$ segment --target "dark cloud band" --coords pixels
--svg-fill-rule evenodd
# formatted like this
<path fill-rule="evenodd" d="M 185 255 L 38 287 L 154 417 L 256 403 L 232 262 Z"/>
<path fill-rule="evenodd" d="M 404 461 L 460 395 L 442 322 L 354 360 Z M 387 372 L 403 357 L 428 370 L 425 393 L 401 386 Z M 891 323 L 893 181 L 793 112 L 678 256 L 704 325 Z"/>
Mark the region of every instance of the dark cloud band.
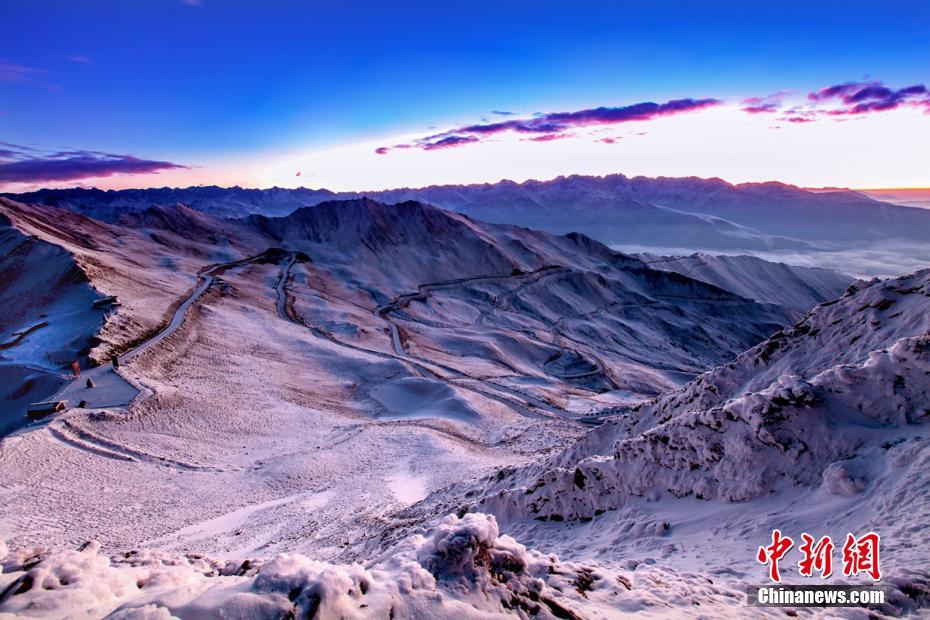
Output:
<path fill-rule="evenodd" d="M 144 159 L 131 155 L 120 155 L 101 152 L 76 150 L 52 152 L 43 152 L 15 145 L 6 144 L 0 152 L 0 183 L 21 183 L 63 181 L 72 181 L 89 178 L 108 177 L 117 174 L 150 174 L 173 169 L 187 169 L 187 166 L 170 162 Z"/>

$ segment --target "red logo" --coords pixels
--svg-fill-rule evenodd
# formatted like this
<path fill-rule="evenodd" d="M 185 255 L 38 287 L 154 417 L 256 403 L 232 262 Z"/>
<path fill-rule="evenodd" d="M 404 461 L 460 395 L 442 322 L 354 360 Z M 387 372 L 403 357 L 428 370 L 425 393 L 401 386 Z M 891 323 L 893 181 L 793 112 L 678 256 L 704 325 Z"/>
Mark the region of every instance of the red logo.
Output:
<path fill-rule="evenodd" d="M 780 530 L 774 529 L 772 535 L 772 544 L 767 547 L 759 547 L 757 554 L 757 561 L 763 565 L 770 564 L 770 579 L 776 583 L 781 581 L 778 564 L 781 558 L 790 550 L 794 543 L 790 537 L 783 537 Z"/>
<path fill-rule="evenodd" d="M 865 572 L 875 581 L 880 581 L 882 576 L 879 565 L 879 550 L 880 538 L 878 534 L 870 532 L 857 539 L 853 534 L 849 533 L 843 548 L 843 573 L 847 576 L 854 576 Z"/>
<path fill-rule="evenodd" d="M 869 532 L 858 538 L 849 532 L 842 550 L 842 571 L 844 576 L 851 577 L 865 574 L 875 581 L 880 581 L 882 577 L 879 558 L 880 536 L 873 532 Z M 799 574 L 804 577 L 814 577 L 815 571 L 825 580 L 833 574 L 833 553 L 835 546 L 830 536 L 824 536 L 818 540 L 807 533 L 801 533 L 802 544 L 798 548 L 802 555 L 802 559 L 798 562 Z M 770 545 L 758 548 L 757 561 L 761 564 L 768 566 L 770 579 L 777 584 L 781 582 L 779 563 L 794 546 L 794 542 L 791 537 L 783 535 L 779 528 L 772 531 L 772 541 Z"/>
<path fill-rule="evenodd" d="M 802 538 L 804 542 L 799 548 L 804 556 L 802 560 L 798 563 L 799 568 L 799 572 L 802 576 L 811 577 L 815 568 L 820 574 L 821 578 L 828 578 L 832 573 L 832 553 L 834 548 L 834 544 L 829 536 L 824 536 L 814 546 L 814 538 L 807 533 L 803 533 Z"/>

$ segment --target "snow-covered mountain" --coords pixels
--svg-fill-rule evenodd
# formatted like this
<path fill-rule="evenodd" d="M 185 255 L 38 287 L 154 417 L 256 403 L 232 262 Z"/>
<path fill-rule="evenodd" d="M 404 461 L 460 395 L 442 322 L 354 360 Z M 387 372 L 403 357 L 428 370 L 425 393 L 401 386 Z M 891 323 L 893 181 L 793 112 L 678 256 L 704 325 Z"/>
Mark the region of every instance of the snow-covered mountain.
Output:
<path fill-rule="evenodd" d="M 194 209 L 221 217 L 240 217 L 253 213 L 259 213 L 271 216 L 285 215 L 298 208 L 336 198 L 336 193 L 326 190 L 273 188 L 264 190 L 235 187 L 223 188 L 216 186 L 198 186 L 185 188 L 165 188 L 113 190 L 101 190 L 93 188 L 45 189 L 23 194 L 5 196 L 25 203 L 52 206 L 74 210 L 103 221 L 112 221 L 125 212 L 142 210 L 154 205 L 165 206 L 184 204 Z"/>
<path fill-rule="evenodd" d="M 294 293 L 295 311 L 315 314 L 315 323 L 333 337 L 343 331 L 355 346 L 381 348 L 384 328 L 396 333 L 392 352 L 419 363 L 432 360 L 432 371 L 459 377 L 488 376 L 510 392 L 532 395 L 551 407 L 590 412 L 601 406 L 586 402 L 584 394 L 611 394 L 628 404 L 658 394 L 731 357 L 794 320 L 792 308 L 747 299 L 713 285 L 672 272 L 650 269 L 646 264 L 580 234 L 561 236 L 512 226 L 489 224 L 414 201 L 388 205 L 369 199 L 327 202 L 280 217 L 253 215 L 237 220 L 222 219 L 181 205 L 158 206 L 122 213 L 110 224 L 56 208 L 5 202 L 3 208 L 26 234 L 36 234 L 71 253 L 77 274 L 86 275 L 100 291 L 119 295 L 125 306 L 109 316 L 101 334 L 81 332 L 83 338 L 96 337 L 95 359 L 103 360 L 162 325 L 163 291 L 148 292 L 139 275 L 147 270 L 155 287 L 174 291 L 185 282 L 181 267 L 200 272 L 207 263 L 258 255 L 270 248 L 306 257 L 294 270 L 311 292 L 323 287 L 333 295 L 322 308 L 315 297 Z M 99 324 L 102 313 L 88 314 L 87 304 L 71 303 L 74 312 Z M 400 383 L 401 397 L 424 386 Z M 63 362 L 48 371 L 60 373 L 68 365 Z M 32 362 L 39 364 L 42 352 L 35 349 Z M 22 321 L 38 321 L 38 310 Z"/>
<path fill-rule="evenodd" d="M 188 240 L 194 240 L 215 245 L 229 244 L 230 231 L 236 227 L 229 222 L 208 213 L 195 210 L 181 204 L 164 206 L 153 205 L 144 209 L 120 213 L 114 223 L 124 227 L 136 230 L 144 229 L 168 232 Z"/>
<path fill-rule="evenodd" d="M 816 193 L 782 183 L 731 184 L 719 179 L 627 177 L 618 174 L 599 177 L 574 175 L 546 181 L 502 182 L 493 184 L 390 190 L 378 196 L 390 200 L 415 198 L 491 221 L 506 221 L 529 226 L 536 217 L 541 227 L 581 225 L 601 228 L 596 237 L 610 244 L 633 244 L 687 247 L 754 248 L 779 249 L 804 246 L 804 242 L 840 242 L 873 240 L 881 236 L 924 239 L 929 232 L 908 230 L 914 224 L 927 221 L 927 214 L 891 207 L 854 192 Z M 657 220 L 667 225 L 674 215 L 700 218 L 717 229 L 717 235 L 697 228 L 691 219 L 678 220 L 682 232 L 665 234 L 659 227 L 651 235 L 649 227 Z M 636 205 L 646 205 L 663 210 L 666 216 L 644 212 L 642 222 L 636 216 Z M 690 229 L 695 233 L 692 240 L 683 232 Z M 613 219 L 629 213 L 629 220 Z"/>
<path fill-rule="evenodd" d="M 0 200 L 3 303 L 18 308 L 2 325 L 19 331 L 0 356 L 61 374 L 40 360 L 52 343 L 17 327 L 48 319 L 59 347 L 92 339 L 81 362 L 123 355 L 120 368 L 87 365 L 78 381 L 58 377 L 73 404 L 67 411 L 26 425 L 0 441 L 0 535 L 0 613 L 66 617 L 78 608 L 93 616 L 138 617 L 218 615 L 426 616 L 582 618 L 632 613 L 732 617 L 746 584 L 760 581 L 755 551 L 774 527 L 842 536 L 848 531 L 880 530 L 890 599 L 880 613 L 900 614 L 929 605 L 923 547 L 930 515 L 930 442 L 923 438 L 930 396 L 930 269 L 892 280 L 854 281 L 830 272 L 797 268 L 749 257 L 636 257 L 577 232 L 561 235 L 486 221 L 412 200 L 391 204 L 360 198 L 301 207 L 286 214 L 226 218 L 176 202 L 120 211 L 103 222 L 68 209 Z M 2 365 L 3 380 L 32 399 L 46 394 Z M 92 304 L 103 295 L 117 295 L 122 305 L 101 311 Z M 129 398 L 107 401 L 116 387 Z"/>
<path fill-rule="evenodd" d="M 329 277 L 367 292 L 379 306 L 412 292 L 393 311 L 410 349 L 442 356 L 448 365 L 476 364 L 489 373 L 537 377 L 536 381 L 577 376 L 599 391 L 621 389 L 635 394 L 656 393 L 734 354 L 792 320 L 792 313 L 782 305 L 752 302 L 717 287 L 674 273 L 651 269 L 641 261 L 579 234 L 560 236 L 516 227 L 483 223 L 469 217 L 412 201 L 389 206 L 369 199 L 321 203 L 280 218 L 248 217 L 246 223 L 269 238 L 271 244 L 306 253 L 316 268 L 327 270 Z M 541 387 L 522 386 L 531 392 Z"/>

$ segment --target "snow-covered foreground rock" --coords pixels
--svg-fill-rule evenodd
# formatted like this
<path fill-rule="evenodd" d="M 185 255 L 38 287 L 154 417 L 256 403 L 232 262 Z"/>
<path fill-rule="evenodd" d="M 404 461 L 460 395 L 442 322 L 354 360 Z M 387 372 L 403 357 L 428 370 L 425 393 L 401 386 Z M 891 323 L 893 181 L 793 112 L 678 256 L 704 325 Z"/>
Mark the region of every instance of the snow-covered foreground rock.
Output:
<path fill-rule="evenodd" d="M 508 535 L 501 535 L 494 516 L 471 512 L 460 518 L 449 514 L 426 533 L 411 536 L 372 561 L 352 564 L 333 564 L 292 553 L 265 558 L 221 562 L 202 555 L 180 555 L 148 550 L 135 550 L 108 557 L 100 552 L 99 544 L 90 542 L 73 551 L 34 549 L 0 556 L 0 617 L 54 618 L 101 617 L 119 619 L 204 618 L 462 618 L 476 619 L 513 617 L 551 619 L 642 617 L 662 618 L 677 617 L 729 618 L 737 616 L 744 596 L 741 584 L 720 582 L 701 574 L 629 562 L 622 568 L 589 561 L 574 562 L 526 548 Z M 930 591 L 925 578 L 890 580 L 886 603 L 871 609 L 869 617 L 897 616 L 918 610 L 930 601 Z M 754 608 L 751 616 L 783 617 L 785 610 Z M 848 610 L 829 616 L 863 617 L 861 610 Z"/>
<path fill-rule="evenodd" d="M 609 618 L 624 613 L 644 612 L 648 616 L 663 617 L 677 608 L 681 613 L 700 605 L 711 616 L 727 617 L 726 609 L 743 594 L 696 576 L 681 576 L 655 569 L 617 570 L 590 563 L 561 562 L 557 557 L 529 550 L 510 537 L 500 535 L 494 516 L 472 513 L 460 518 L 449 515 L 424 535 L 415 535 L 366 564 L 338 565 L 317 561 L 300 554 L 282 554 L 272 558 L 223 563 L 200 556 L 179 556 L 153 551 L 133 551 L 109 558 L 93 542 L 78 550 L 56 551 L 32 550 L 7 555 L 0 581 L 0 618 L 7 614 L 43 618 L 92 617 L 130 618 L 209 617 L 250 618 L 482 618 L 515 616 L 545 618 Z"/>

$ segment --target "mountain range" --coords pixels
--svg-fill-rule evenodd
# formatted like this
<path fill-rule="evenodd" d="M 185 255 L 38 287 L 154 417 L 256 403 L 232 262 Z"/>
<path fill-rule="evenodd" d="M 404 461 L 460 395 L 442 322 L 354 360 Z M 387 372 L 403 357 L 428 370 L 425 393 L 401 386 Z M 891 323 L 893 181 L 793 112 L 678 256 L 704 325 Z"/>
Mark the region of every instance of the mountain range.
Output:
<path fill-rule="evenodd" d="M 325 201 L 366 197 L 388 203 L 416 200 L 489 222 L 513 224 L 558 233 L 579 232 L 612 246 L 666 252 L 671 248 L 686 253 L 694 250 L 820 255 L 827 266 L 836 267 L 844 263 L 831 253 L 879 247 L 884 253 L 928 260 L 924 249 L 930 240 L 930 210 L 893 205 L 850 190 L 813 191 L 776 182 L 731 184 L 719 179 L 629 177 L 617 174 L 602 177 L 582 176 L 559 177 L 550 181 L 500 182 L 491 184 L 436 186 L 365 192 L 334 192 L 324 189 L 295 188 L 248 189 L 210 186 L 109 191 L 85 189 L 42 190 L 8 197 L 24 202 L 69 208 L 109 222 L 123 212 L 180 203 L 220 217 L 242 217 L 253 213 L 275 217 Z M 893 260 L 877 261 L 874 252 L 870 257 L 881 273 L 902 270 Z"/>

